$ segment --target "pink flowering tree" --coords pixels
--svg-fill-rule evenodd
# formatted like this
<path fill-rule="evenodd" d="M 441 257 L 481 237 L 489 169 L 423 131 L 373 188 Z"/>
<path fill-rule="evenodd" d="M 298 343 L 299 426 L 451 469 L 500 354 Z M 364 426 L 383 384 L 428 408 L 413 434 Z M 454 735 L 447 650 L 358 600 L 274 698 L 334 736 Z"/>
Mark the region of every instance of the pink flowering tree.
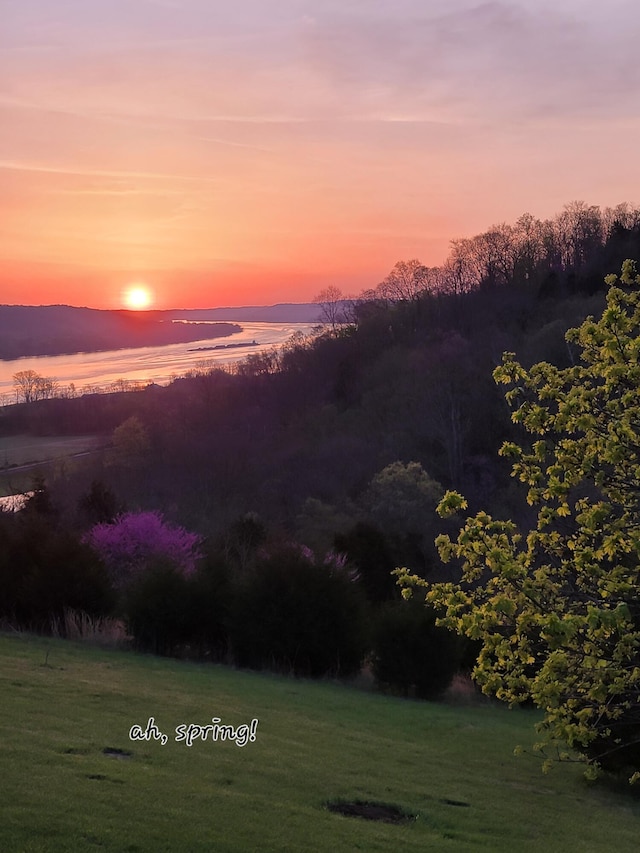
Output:
<path fill-rule="evenodd" d="M 101 523 L 94 525 L 84 539 L 101 556 L 109 571 L 115 586 L 123 587 L 139 576 L 154 562 L 163 561 L 170 563 L 185 577 L 191 576 L 200 557 L 201 537 L 180 527 L 168 524 L 158 511 L 121 513 L 112 523 Z"/>

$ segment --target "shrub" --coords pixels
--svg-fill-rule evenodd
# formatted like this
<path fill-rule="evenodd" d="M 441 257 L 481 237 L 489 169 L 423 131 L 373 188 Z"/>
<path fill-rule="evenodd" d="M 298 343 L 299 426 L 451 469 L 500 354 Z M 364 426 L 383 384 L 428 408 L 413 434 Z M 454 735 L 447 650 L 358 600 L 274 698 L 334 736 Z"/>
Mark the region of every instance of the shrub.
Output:
<path fill-rule="evenodd" d="M 252 573 L 236 584 L 231 615 L 231 641 L 236 663 L 241 666 L 256 668 L 272 668 L 304 676 L 347 675 L 358 671 L 366 648 L 362 595 L 350 572 L 338 559 L 330 555 L 326 561 L 319 560 L 301 546 L 287 545 L 262 555 Z"/>
<path fill-rule="evenodd" d="M 93 551 L 72 533 L 55 529 L 43 518 L 34 513 L 12 519 L 3 519 L 0 531 L 0 587 L 3 593 L 0 602 L 0 615 L 11 622 L 37 630 L 49 630 L 52 619 L 62 617 L 66 608 L 81 610 L 92 616 L 107 614 L 115 602 L 113 592 L 105 567 Z"/>
<path fill-rule="evenodd" d="M 205 555 L 199 565 L 197 573 L 190 582 L 193 597 L 191 614 L 192 630 L 190 642 L 198 656 L 220 661 L 227 660 L 229 641 L 228 630 L 231 589 L 230 570 L 221 553 L 214 551 Z"/>
<path fill-rule="evenodd" d="M 78 501 L 78 512 L 82 519 L 89 525 L 113 523 L 118 516 L 124 511 L 120 502 L 112 490 L 100 480 L 93 480 L 87 493 L 81 496 Z"/>
<path fill-rule="evenodd" d="M 135 646 L 141 650 L 163 655 L 175 653 L 181 645 L 188 643 L 193 636 L 194 588 L 191 580 L 187 578 L 170 562 L 158 560 L 151 564 L 129 584 L 124 597 L 124 610 L 128 628 L 134 638 Z"/>
<path fill-rule="evenodd" d="M 138 649 L 162 655 L 174 655 L 221 660 L 226 658 L 228 649 L 229 586 L 228 569 L 218 553 L 208 555 L 201 561 L 195 574 L 186 577 L 171 561 L 159 559 L 150 562 L 144 570 L 136 575 L 121 595 L 121 609 Z"/>
<path fill-rule="evenodd" d="M 246 570 L 253 562 L 259 548 L 265 542 L 267 535 L 266 527 L 258 515 L 252 512 L 248 512 L 234 521 L 227 529 L 223 535 L 222 544 L 226 560 L 241 572 Z"/>
<path fill-rule="evenodd" d="M 346 554 L 350 564 L 357 568 L 360 582 L 368 599 L 373 602 L 381 602 L 388 599 L 400 596 L 400 592 L 392 572 L 398 563 L 395 559 L 385 536 L 379 528 L 364 522 L 357 522 L 348 532 L 335 534 L 334 547 L 338 552 Z"/>
<path fill-rule="evenodd" d="M 405 696 L 414 695 L 419 698 L 430 699 L 435 698 L 448 687 L 462 660 L 464 650 L 460 638 L 448 630 L 437 626 L 435 612 L 421 603 L 403 600 L 384 603 L 377 614 L 374 629 L 372 662 L 374 675 L 379 686 Z"/>

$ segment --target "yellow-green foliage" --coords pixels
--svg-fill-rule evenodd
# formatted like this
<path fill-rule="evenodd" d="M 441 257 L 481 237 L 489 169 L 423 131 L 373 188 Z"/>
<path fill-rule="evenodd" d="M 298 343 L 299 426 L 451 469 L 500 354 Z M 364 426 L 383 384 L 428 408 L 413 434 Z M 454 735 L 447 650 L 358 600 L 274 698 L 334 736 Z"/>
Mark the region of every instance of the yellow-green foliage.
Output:
<path fill-rule="evenodd" d="M 455 542 L 443 535 L 436 541 L 443 561 L 458 560 L 463 570 L 460 583 L 441 583 L 427 588 L 426 600 L 441 609 L 444 624 L 483 643 L 474 676 L 485 691 L 513 704 L 529 699 L 545 711 L 540 749 L 551 748 L 561 758 L 567 745 L 579 752 L 593 776 L 599 767 L 627 771 L 634 782 L 640 775 L 640 282 L 634 261 L 625 261 L 620 278 L 609 275 L 607 305 L 600 319 L 589 318 L 577 329 L 570 330 L 566 338 L 581 349 L 580 362 L 564 370 L 543 362 L 526 371 L 509 352 L 494 373 L 496 382 L 510 386 L 506 396 L 513 410 L 512 419 L 533 436 L 529 447 L 506 442 L 500 454 L 513 460 L 513 475 L 527 486 L 527 503 L 537 508 L 537 525 L 524 533 L 509 521 L 498 521 L 483 512 L 467 519 Z M 467 507 L 463 496 L 449 492 L 438 507 L 443 516 Z"/>

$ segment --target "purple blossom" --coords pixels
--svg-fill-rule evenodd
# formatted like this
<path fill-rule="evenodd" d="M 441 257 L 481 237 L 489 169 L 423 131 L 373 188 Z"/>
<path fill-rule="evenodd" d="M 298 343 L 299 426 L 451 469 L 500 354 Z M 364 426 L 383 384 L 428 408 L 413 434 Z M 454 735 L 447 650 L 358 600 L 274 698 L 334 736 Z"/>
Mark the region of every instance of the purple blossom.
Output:
<path fill-rule="evenodd" d="M 323 563 L 330 571 L 341 573 L 340 572 L 346 573 L 348 578 L 353 582 L 359 581 L 359 572 L 354 568 L 349 567 L 347 554 L 331 550 L 326 553 Z"/>
<path fill-rule="evenodd" d="M 98 523 L 85 535 L 84 540 L 100 554 L 111 574 L 115 585 L 122 586 L 139 574 L 154 560 L 168 560 L 185 576 L 190 576 L 195 570 L 196 563 L 200 556 L 201 537 L 182 528 L 167 524 L 159 512 L 128 512 L 117 517 L 113 523 Z"/>
<path fill-rule="evenodd" d="M 297 549 L 299 554 L 310 563 L 313 563 L 315 558 L 312 550 L 308 546 L 301 544 L 293 543 Z"/>
<path fill-rule="evenodd" d="M 343 553 L 339 553 L 333 550 L 329 550 L 324 557 L 324 565 L 334 569 L 344 569 L 347 562 L 347 555 Z"/>

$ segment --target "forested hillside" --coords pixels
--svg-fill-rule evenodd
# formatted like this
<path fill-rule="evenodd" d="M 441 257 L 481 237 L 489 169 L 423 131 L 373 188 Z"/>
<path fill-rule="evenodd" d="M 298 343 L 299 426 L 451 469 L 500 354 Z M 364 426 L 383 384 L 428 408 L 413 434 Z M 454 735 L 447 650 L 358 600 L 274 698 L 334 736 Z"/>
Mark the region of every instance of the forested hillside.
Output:
<path fill-rule="evenodd" d="M 320 294 L 324 331 L 248 358 L 231 369 L 200 369 L 163 387 L 153 385 L 138 391 L 37 400 L 1 409 L 2 434 L 103 435 L 105 449 L 76 463 L 58 464 L 34 484 L 34 496 L 17 516 L 0 515 L 0 581 L 6 594 L 0 621 L 74 635 L 79 612 L 124 619 L 138 647 L 165 654 L 182 654 L 309 675 L 354 674 L 368 659 L 378 685 L 424 698 L 440 694 L 456 670 L 472 667 L 478 647 L 435 625 L 435 611 L 402 599 L 391 570 L 400 565 L 430 582 L 455 578 L 460 570 L 442 562 L 433 543 L 439 533 L 455 537 L 461 523 L 437 516 L 436 507 L 447 489 L 465 494 L 470 512 L 483 510 L 526 529 L 536 520 L 522 488 L 511 476 L 511 464 L 497 454 L 504 440 L 523 440 L 492 374 L 506 351 L 516 353 L 523 369 L 545 360 L 563 369 L 577 362 L 581 349 L 564 334 L 588 316 L 603 313 L 607 273 L 619 270 L 626 258 L 640 257 L 640 212 L 623 205 L 614 213 L 575 204 L 546 224 L 527 217 L 453 245 L 452 256 L 437 270 L 413 261 L 399 262 L 381 284 L 356 300 L 344 300 L 336 287 Z"/>
<path fill-rule="evenodd" d="M 131 506 L 169 508 L 180 520 L 207 534 L 219 531 L 247 512 L 256 512 L 266 522 L 319 545 L 364 519 L 389 526 L 391 520 L 371 507 L 372 478 L 394 462 L 416 462 L 443 488 L 459 488 L 474 502 L 511 512 L 513 488 L 507 466 L 496 457 L 496 450 L 513 429 L 505 402 L 490 376 L 505 350 L 516 352 L 525 366 L 544 359 L 563 367 L 575 357 L 564 338 L 565 330 L 602 308 L 605 289 L 604 276 L 628 257 L 640 256 L 640 212 L 626 205 L 607 211 L 574 202 L 552 221 L 541 222 L 525 215 L 513 225 L 495 227 L 471 239 L 454 241 L 449 259 L 441 268 L 428 268 L 416 262 L 400 262 L 382 284 L 353 301 L 344 323 L 329 325 L 321 336 L 296 340 L 282 350 L 250 357 L 232 372 L 214 369 L 135 393 L 47 400 L 12 409 L 3 419 L 3 431 L 29 430 L 44 433 L 119 432 L 119 442 L 126 446 L 127 430 L 120 426 L 135 415 L 143 436 L 134 452 L 116 450 L 93 470 L 70 475 L 60 490 L 69 506 L 91 477 L 100 477 Z M 405 515 L 392 532 L 415 544 L 426 561 L 434 521 L 423 506 Z M 393 489 L 404 487 L 391 479 L 382 506 L 394 500 Z"/>

